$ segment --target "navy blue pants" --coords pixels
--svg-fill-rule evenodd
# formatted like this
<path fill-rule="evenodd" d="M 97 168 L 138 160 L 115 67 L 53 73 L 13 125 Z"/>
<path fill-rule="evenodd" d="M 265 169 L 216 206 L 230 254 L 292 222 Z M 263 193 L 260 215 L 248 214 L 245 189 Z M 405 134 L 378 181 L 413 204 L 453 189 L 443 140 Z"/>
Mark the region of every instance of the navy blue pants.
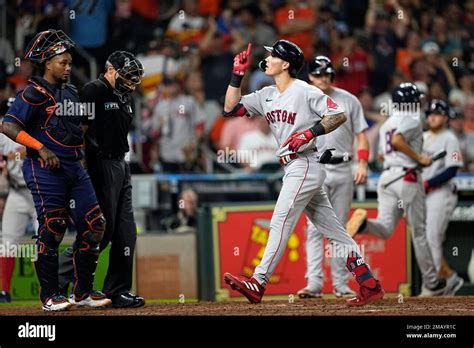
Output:
<path fill-rule="evenodd" d="M 92 290 L 92 286 L 97 260 L 102 227 L 105 229 L 105 221 L 98 205 L 97 199 L 89 176 L 79 161 L 73 160 L 60 159 L 60 167 L 55 169 L 45 168 L 41 159 L 27 157 L 23 164 L 23 172 L 25 180 L 33 196 L 39 224 L 37 246 L 38 256 L 35 266 L 41 287 L 40 297 L 43 302 L 58 292 L 58 248 L 71 218 L 76 226 L 77 234 L 73 248 L 74 252 L 75 283 L 73 291 L 76 297 L 82 297 Z"/>

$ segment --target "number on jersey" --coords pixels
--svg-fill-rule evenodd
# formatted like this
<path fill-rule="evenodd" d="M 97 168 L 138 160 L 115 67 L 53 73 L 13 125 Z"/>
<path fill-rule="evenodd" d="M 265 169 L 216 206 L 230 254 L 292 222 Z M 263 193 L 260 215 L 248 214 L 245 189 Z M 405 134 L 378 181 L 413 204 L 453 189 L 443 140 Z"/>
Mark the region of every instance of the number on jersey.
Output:
<path fill-rule="evenodd" d="M 392 143 L 392 139 L 396 129 L 391 129 L 385 133 L 385 154 L 388 154 L 394 151 L 394 149 Z"/>

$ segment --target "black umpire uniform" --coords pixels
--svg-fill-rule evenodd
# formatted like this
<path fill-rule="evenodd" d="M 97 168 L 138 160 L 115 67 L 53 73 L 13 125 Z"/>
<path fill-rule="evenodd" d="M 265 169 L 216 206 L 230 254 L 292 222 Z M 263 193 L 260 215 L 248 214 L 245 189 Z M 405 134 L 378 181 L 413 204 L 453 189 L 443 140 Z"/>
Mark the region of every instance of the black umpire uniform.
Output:
<path fill-rule="evenodd" d="M 108 271 L 105 279 L 103 291 L 112 301 L 112 305 L 119 308 L 143 306 L 145 302 L 143 298 L 130 293 L 132 285 L 134 252 L 136 243 L 136 227 L 133 214 L 132 203 L 132 192 L 130 166 L 124 158 L 129 149 L 127 136 L 133 119 L 133 113 L 131 105 L 131 93 L 140 82 L 143 74 L 143 68 L 138 59 L 129 52 L 121 51 L 116 51 L 109 56 L 106 67 L 110 65 L 117 71 L 114 88 L 103 74 L 96 80 L 86 84 L 80 94 L 81 102 L 95 103 L 95 118 L 87 123 L 87 129 L 85 135 L 85 149 L 87 168 L 98 199 L 99 204 L 107 221 L 105 234 L 100 244 L 101 252 L 111 242 Z M 72 250 L 67 250 L 60 256 L 60 286 L 66 290 L 72 277 L 72 260 L 70 256 Z"/>

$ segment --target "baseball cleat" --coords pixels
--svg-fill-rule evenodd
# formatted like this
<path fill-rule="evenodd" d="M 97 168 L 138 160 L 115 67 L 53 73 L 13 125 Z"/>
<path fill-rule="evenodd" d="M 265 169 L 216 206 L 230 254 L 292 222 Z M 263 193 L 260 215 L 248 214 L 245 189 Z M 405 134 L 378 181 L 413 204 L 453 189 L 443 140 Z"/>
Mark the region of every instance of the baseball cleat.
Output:
<path fill-rule="evenodd" d="M 447 283 L 447 288 L 446 295 L 454 296 L 460 289 L 462 287 L 464 283 L 464 279 L 457 274 L 458 273 L 453 273 L 450 277 L 446 279 Z"/>
<path fill-rule="evenodd" d="M 358 294 L 353 298 L 346 300 L 347 305 L 352 306 L 361 306 L 375 302 L 379 300 L 383 299 L 385 293 L 379 282 L 377 280 L 377 285 L 375 289 L 370 289 L 366 287 L 361 286 Z"/>
<path fill-rule="evenodd" d="M 367 211 L 364 209 L 359 209 L 361 208 L 357 209 L 356 209 L 347 223 L 346 226 L 347 231 L 350 236 L 353 237 L 358 233 L 362 232 L 365 227 L 365 225 L 367 218 Z"/>
<path fill-rule="evenodd" d="M 352 297 L 357 295 L 355 291 L 352 290 L 349 286 L 345 285 L 341 287 L 335 287 L 333 292 L 335 296 L 339 298 L 348 297 Z"/>
<path fill-rule="evenodd" d="M 322 294 L 321 290 L 316 290 L 314 291 L 308 288 L 303 288 L 298 291 L 297 294 L 301 299 L 314 298 L 322 298 Z"/>
<path fill-rule="evenodd" d="M 64 311 L 69 309 L 72 305 L 65 296 L 61 295 L 54 295 L 48 299 L 44 302 L 42 307 L 43 311 Z"/>
<path fill-rule="evenodd" d="M 70 296 L 69 302 L 74 305 L 81 307 L 101 308 L 112 304 L 112 300 L 108 299 L 105 294 L 97 290 L 93 290 L 87 294 L 85 294 L 80 298 L 76 298 L 74 294 Z"/>
<path fill-rule="evenodd" d="M 239 292 L 247 298 L 251 302 L 249 303 L 255 304 L 260 303 L 262 298 L 265 291 L 265 288 L 259 284 L 255 278 L 247 278 L 243 277 L 241 278 L 234 276 L 231 274 L 226 272 L 224 275 L 224 279 L 227 284 L 234 290 Z"/>
<path fill-rule="evenodd" d="M 439 278 L 438 283 L 435 287 L 431 289 L 427 287 L 423 284 L 421 294 L 420 292 L 419 297 L 427 297 L 440 296 L 447 295 L 448 288 L 447 283 L 445 279 L 440 279 Z"/>

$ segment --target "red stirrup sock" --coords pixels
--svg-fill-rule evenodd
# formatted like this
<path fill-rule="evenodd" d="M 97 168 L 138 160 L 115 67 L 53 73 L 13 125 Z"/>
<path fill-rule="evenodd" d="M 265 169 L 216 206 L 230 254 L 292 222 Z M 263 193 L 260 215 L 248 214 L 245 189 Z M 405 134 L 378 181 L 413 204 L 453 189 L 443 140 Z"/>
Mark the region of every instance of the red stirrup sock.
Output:
<path fill-rule="evenodd" d="M 0 263 L 1 271 L 2 283 L 3 291 L 8 292 L 10 292 L 11 282 L 14 269 L 15 265 L 15 258 L 11 257 L 0 257 Z"/>

